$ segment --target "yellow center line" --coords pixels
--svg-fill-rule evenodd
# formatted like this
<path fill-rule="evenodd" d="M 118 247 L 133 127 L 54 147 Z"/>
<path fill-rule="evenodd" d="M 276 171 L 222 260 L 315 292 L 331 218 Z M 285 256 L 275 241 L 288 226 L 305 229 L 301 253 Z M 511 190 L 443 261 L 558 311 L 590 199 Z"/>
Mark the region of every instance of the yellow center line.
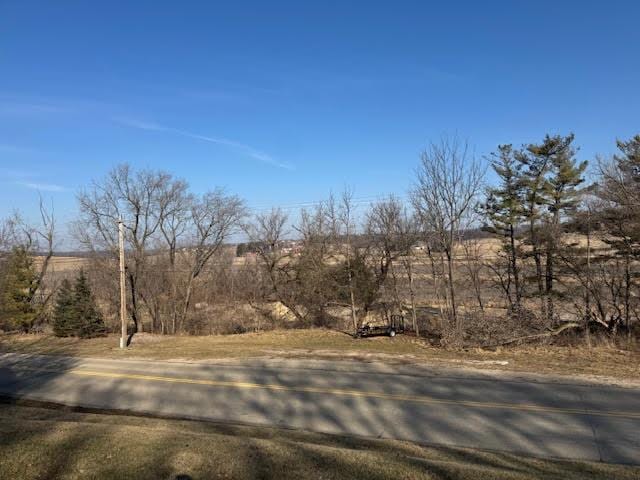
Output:
<path fill-rule="evenodd" d="M 213 380 L 162 376 L 76 369 L 61 371 L 20 366 L 15 369 L 51 373 L 71 374 L 79 376 L 137 380 L 171 383 L 201 385 L 242 389 L 257 389 L 304 393 L 313 393 L 388 400 L 427 404 L 438 404 L 482 408 L 504 409 L 524 411 L 571 414 L 640 419 L 640 413 L 593 410 L 574 408 L 554 407 L 531 404 L 519 404 L 446 399 L 442 399 L 426 396 L 387 393 L 335 388 L 304 386 L 289 386 L 278 384 L 270 384 L 236 381 Z"/>

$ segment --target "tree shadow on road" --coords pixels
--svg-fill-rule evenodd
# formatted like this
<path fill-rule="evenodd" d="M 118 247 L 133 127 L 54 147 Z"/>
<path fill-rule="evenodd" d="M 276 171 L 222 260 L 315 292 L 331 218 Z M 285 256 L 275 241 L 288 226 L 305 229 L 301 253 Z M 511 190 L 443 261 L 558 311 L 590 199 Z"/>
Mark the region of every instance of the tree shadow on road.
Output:
<path fill-rule="evenodd" d="M 303 390 L 307 386 L 331 389 L 375 390 L 387 394 L 410 392 L 448 397 L 473 396 L 474 385 L 440 381 L 437 392 L 423 379 L 396 376 L 393 382 L 376 384 L 366 375 L 356 374 L 339 376 L 325 370 L 311 379 L 297 372 L 273 368 L 245 368 L 242 379 L 249 384 L 277 385 L 290 389 L 238 388 L 200 384 L 183 384 L 144 381 L 144 390 L 132 390 L 131 381 L 124 378 L 107 378 L 89 382 L 80 377 L 71 382 L 64 375 L 79 366 L 82 360 L 65 357 L 20 356 L 11 360 L 3 359 L 0 368 L 0 390 L 15 396 L 0 406 L 0 460 L 0 478 L 240 478 L 290 479 L 307 478 L 431 478 L 435 479 L 474 478 L 522 479 L 545 478 L 571 479 L 610 478 L 632 479 L 640 477 L 640 469 L 595 463 L 547 461 L 512 453 L 476 450 L 450 446 L 433 447 L 376 438 L 441 439 L 441 443 L 454 442 L 491 445 L 521 444 L 551 456 L 561 447 L 565 432 L 553 415 L 531 413 L 528 417 L 505 410 L 458 407 L 443 410 L 437 406 L 406 402 L 392 402 L 383 398 L 328 394 Z M 204 416 L 239 423 L 246 417 L 254 426 L 182 420 L 99 414 L 102 405 L 120 405 L 131 410 L 164 412 L 167 417 L 195 418 Z M 36 397 L 46 391 L 68 403 L 95 408 L 78 408 L 17 401 L 15 397 Z M 218 365 L 202 365 L 198 371 L 199 379 L 226 378 Z M 536 398 L 543 386 L 534 384 L 514 386 L 514 395 Z M 592 429 L 587 417 L 578 415 L 572 417 L 572 429 Z M 486 400 L 499 400 L 499 395 L 488 393 Z M 540 438 L 548 438 L 551 444 L 538 444 Z M 288 428 L 270 428 L 273 424 Z"/>

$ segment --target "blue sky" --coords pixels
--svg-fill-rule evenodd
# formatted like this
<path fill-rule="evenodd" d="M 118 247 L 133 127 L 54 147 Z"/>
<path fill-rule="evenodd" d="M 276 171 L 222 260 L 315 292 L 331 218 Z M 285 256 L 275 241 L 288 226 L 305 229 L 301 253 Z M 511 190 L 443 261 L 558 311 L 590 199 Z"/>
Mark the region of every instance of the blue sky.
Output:
<path fill-rule="evenodd" d="M 76 214 L 75 192 L 119 162 L 167 170 L 186 179 L 197 192 L 221 185 L 245 198 L 250 206 L 290 205 L 317 200 L 350 184 L 360 198 L 407 191 L 420 153 L 429 141 L 452 132 L 469 139 L 479 157 L 490 152 L 500 143 L 534 142 L 548 133 L 576 133 L 582 159 L 613 152 L 615 137 L 626 138 L 640 131 L 640 29 L 640 1 L 468 2 L 261 2 L 117 2 L 1 0 L 0 5 L 0 217 L 18 207 L 31 217 L 37 208 L 38 191 L 53 204 L 62 224 Z"/>

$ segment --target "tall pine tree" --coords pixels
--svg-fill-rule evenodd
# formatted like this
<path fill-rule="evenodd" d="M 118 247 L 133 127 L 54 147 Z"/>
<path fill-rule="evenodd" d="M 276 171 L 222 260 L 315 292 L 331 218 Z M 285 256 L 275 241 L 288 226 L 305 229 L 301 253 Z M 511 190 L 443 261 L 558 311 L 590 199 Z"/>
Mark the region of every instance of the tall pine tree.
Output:
<path fill-rule="evenodd" d="M 535 278 L 537 286 L 537 295 L 540 300 L 541 313 L 546 317 L 546 303 L 544 299 L 544 286 L 542 261 L 543 249 L 540 222 L 543 212 L 545 194 L 548 187 L 546 176 L 549 170 L 553 151 L 549 135 L 541 145 L 532 144 L 516 152 L 515 157 L 521 166 L 522 174 L 520 181 L 523 192 L 523 201 L 525 222 L 527 226 L 527 234 L 525 241 L 531 246 L 530 255 L 534 258 L 535 268 Z"/>
<path fill-rule="evenodd" d="M 33 265 L 33 261 L 27 249 L 23 246 L 13 247 L 8 263 L 0 295 L 0 319 L 2 328 L 9 329 L 21 329 L 26 332 L 30 329 L 38 314 L 37 310 L 32 303 L 34 285 L 37 277 Z"/>
<path fill-rule="evenodd" d="M 553 306 L 555 267 L 561 233 L 561 225 L 564 217 L 574 209 L 579 199 L 578 185 L 584 181 L 583 174 L 586 168 L 586 162 L 578 163 L 575 157 L 575 150 L 571 147 L 575 136 L 571 134 L 567 136 L 546 136 L 541 144 L 532 144 L 516 153 L 516 158 L 522 166 L 521 184 L 524 192 L 524 210 L 525 220 L 528 225 L 527 241 L 531 246 L 531 252 L 535 265 L 535 276 L 542 315 L 550 325 L 554 320 Z"/>
<path fill-rule="evenodd" d="M 507 258 L 507 266 L 506 281 L 502 282 L 508 300 L 511 307 L 519 307 L 522 295 L 522 286 L 519 263 L 520 249 L 517 243 L 517 231 L 524 218 L 523 191 L 521 180 L 521 164 L 516 161 L 512 145 L 500 145 L 497 152 L 491 153 L 491 165 L 500 180 L 497 186 L 487 189 L 487 199 L 483 207 L 486 221 L 483 229 L 498 237 L 502 244 L 502 250 Z"/>
<path fill-rule="evenodd" d="M 562 222 L 576 212 L 582 192 L 578 187 L 584 182 L 584 175 L 587 165 L 586 161 L 578 163 L 575 157 L 575 150 L 571 147 L 574 137 L 572 134 L 566 137 L 553 137 L 555 148 L 555 153 L 551 158 L 549 177 L 547 181 L 547 215 L 545 219 L 546 260 L 545 271 L 545 294 L 547 301 L 547 314 L 549 321 L 554 322 L 554 290 L 553 286 L 556 275 L 556 260 L 561 247 L 562 229 Z M 570 246 L 564 245 L 565 250 Z"/>
<path fill-rule="evenodd" d="M 604 202 L 597 214 L 597 220 L 609 234 L 605 239 L 617 255 L 623 258 L 625 271 L 624 275 L 622 319 L 630 335 L 631 309 L 631 293 L 634 277 L 631 271 L 632 260 L 640 259 L 640 135 L 636 135 L 627 141 L 617 140 L 617 146 L 619 151 L 610 162 L 601 165 L 601 183 L 596 190 L 596 195 Z M 612 321 L 611 329 L 615 332 L 618 326 L 617 321 Z"/>

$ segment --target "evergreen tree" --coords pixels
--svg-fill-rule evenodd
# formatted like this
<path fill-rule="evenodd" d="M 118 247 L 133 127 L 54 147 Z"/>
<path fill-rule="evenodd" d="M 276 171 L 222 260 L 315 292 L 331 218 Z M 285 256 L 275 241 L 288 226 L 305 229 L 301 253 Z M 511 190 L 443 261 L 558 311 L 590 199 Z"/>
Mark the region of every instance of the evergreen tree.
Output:
<path fill-rule="evenodd" d="M 634 276 L 631 271 L 631 260 L 640 258 L 640 135 L 636 135 L 628 141 L 617 140 L 618 152 L 611 161 L 601 166 L 601 183 L 596 190 L 596 194 L 603 202 L 601 207 L 597 214 L 597 220 L 604 230 L 611 234 L 604 239 L 612 248 L 617 255 L 624 259 L 623 314 L 624 324 L 629 327 L 631 320 L 631 292 Z M 617 328 L 617 323 L 613 322 L 611 327 L 614 332 Z"/>
<path fill-rule="evenodd" d="M 0 295 L 0 318 L 3 328 L 10 329 L 21 329 L 26 332 L 30 329 L 38 313 L 32 302 L 34 285 L 37 279 L 32 260 L 27 249 L 23 246 L 13 247 L 8 263 L 6 274 L 4 278 L 2 291 Z"/>
<path fill-rule="evenodd" d="M 617 146 L 621 154 L 614 155 L 615 160 L 629 176 L 629 180 L 636 185 L 636 189 L 640 189 L 640 134 L 635 136 L 627 142 L 619 140 L 617 142 Z"/>
<path fill-rule="evenodd" d="M 544 194 L 547 187 L 546 177 L 550 162 L 548 148 L 544 149 L 536 145 L 531 145 L 516 152 L 516 160 L 521 164 L 522 174 L 520 182 L 523 190 L 523 209 L 527 230 L 526 242 L 531 246 L 531 252 L 535 265 L 535 276 L 537 287 L 537 293 L 540 299 L 542 314 L 546 317 L 546 305 L 543 298 L 544 292 L 542 261 L 542 242 L 540 232 L 540 225 L 541 211 L 544 201 Z M 549 139 L 548 135 L 545 140 Z"/>
<path fill-rule="evenodd" d="M 497 153 L 491 153 L 491 165 L 500 180 L 497 187 L 487 189 L 487 199 L 482 209 L 486 219 L 484 229 L 498 237 L 502 243 L 502 251 L 507 255 L 507 277 L 504 286 L 510 306 L 519 306 L 522 295 L 522 285 L 520 275 L 519 258 L 521 253 L 516 241 L 517 229 L 524 219 L 523 192 L 521 177 L 521 164 L 516 161 L 512 145 L 499 145 Z"/>
<path fill-rule="evenodd" d="M 64 279 L 57 294 L 57 298 L 53 316 L 53 329 L 55 335 L 60 337 L 75 336 L 77 329 L 77 315 L 74 306 L 74 296 L 71 283 L 66 279 Z"/>
<path fill-rule="evenodd" d="M 547 183 L 547 216 L 545 224 L 546 255 L 545 282 L 545 293 L 547 300 L 547 311 L 548 319 L 552 322 L 554 315 L 554 309 L 553 302 L 556 258 L 561 247 L 560 240 L 562 236 L 562 221 L 575 213 L 582 193 L 578 186 L 584 182 L 584 175 L 587 165 L 586 161 L 578 163 L 575 157 L 575 151 L 571 146 L 574 136 L 570 135 L 566 137 L 556 137 L 556 152 L 551 158 L 550 174 Z M 565 249 L 570 247 L 565 245 Z"/>
<path fill-rule="evenodd" d="M 531 246 L 531 254 L 534 259 L 536 271 L 535 275 L 542 314 L 549 323 L 553 323 L 553 288 L 555 261 L 558 250 L 560 234 L 560 227 L 563 215 L 574 209 L 577 203 L 579 192 L 576 187 L 584 180 L 582 176 L 586 167 L 586 161 L 578 165 L 575 156 L 575 150 L 571 147 L 575 136 L 571 134 L 565 137 L 559 135 L 553 136 L 546 135 L 542 143 L 529 145 L 515 154 L 515 158 L 522 165 L 523 171 L 521 182 L 524 193 L 524 212 L 525 220 L 528 225 L 527 241 Z M 543 270 L 543 257 L 546 261 Z"/>
<path fill-rule="evenodd" d="M 84 338 L 89 338 L 104 335 L 106 330 L 104 322 L 101 314 L 97 307 L 88 282 L 83 270 L 81 269 L 74 286 L 73 297 L 73 317 L 76 323 L 75 330 L 75 335 Z"/>

